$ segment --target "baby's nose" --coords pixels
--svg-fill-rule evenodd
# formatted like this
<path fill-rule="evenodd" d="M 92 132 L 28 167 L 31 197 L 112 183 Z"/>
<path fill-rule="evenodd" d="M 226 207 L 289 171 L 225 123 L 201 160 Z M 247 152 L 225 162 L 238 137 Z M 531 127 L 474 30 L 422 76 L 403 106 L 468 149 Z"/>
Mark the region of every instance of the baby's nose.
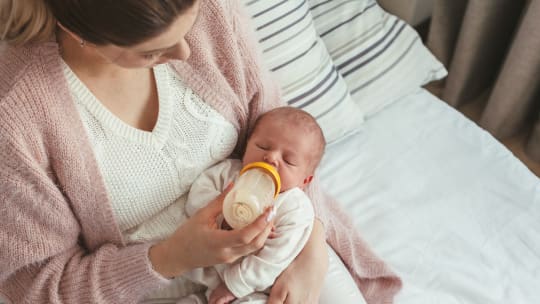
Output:
<path fill-rule="evenodd" d="M 269 153 L 265 155 L 263 159 L 265 162 L 277 168 L 278 166 L 277 158 L 273 153 Z"/>

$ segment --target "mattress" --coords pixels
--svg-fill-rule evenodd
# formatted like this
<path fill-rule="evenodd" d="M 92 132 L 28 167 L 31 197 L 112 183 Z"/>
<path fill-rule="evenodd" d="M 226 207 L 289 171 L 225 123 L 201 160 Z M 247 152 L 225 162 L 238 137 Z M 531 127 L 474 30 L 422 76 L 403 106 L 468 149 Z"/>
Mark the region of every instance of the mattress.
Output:
<path fill-rule="evenodd" d="M 395 102 L 375 115 L 367 118 L 362 128 L 345 140 L 333 144 L 327 148 L 319 173 L 323 188 L 337 199 L 352 217 L 356 226 L 373 249 L 403 280 L 404 286 L 395 303 L 540 303 L 540 180 L 522 164 L 512 153 L 485 131 L 461 114 L 423 89 Z"/>

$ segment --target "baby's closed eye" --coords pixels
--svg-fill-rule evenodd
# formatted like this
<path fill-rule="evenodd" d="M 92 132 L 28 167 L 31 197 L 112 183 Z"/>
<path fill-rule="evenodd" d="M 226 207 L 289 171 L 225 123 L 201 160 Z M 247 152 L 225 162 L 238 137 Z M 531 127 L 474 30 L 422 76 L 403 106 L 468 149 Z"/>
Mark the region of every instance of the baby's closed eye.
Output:
<path fill-rule="evenodd" d="M 257 147 L 263 150 L 267 150 L 270 148 L 266 145 L 258 144 L 256 144 Z"/>

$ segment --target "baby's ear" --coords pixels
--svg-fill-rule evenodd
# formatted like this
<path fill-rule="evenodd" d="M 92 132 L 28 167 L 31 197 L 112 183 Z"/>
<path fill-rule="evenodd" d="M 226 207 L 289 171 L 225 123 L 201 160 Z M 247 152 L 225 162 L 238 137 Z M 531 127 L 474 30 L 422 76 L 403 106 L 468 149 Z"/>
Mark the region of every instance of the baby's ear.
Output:
<path fill-rule="evenodd" d="M 305 186 L 309 184 L 313 179 L 313 175 L 309 175 L 311 176 L 306 177 L 303 182 L 304 187 Z"/>

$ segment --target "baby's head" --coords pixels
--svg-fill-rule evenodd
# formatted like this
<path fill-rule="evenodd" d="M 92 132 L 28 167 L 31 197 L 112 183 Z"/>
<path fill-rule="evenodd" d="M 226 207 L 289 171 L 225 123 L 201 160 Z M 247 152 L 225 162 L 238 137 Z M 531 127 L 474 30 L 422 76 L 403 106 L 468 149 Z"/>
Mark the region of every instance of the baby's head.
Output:
<path fill-rule="evenodd" d="M 323 155 L 326 143 L 321 129 L 314 118 L 308 112 L 292 107 L 280 107 L 265 113 L 260 116 L 255 123 L 254 129 L 249 138 L 243 160 L 243 164 L 260 161 L 269 163 L 278 169 L 281 179 L 281 190 L 285 191 L 295 187 L 303 188 L 311 182 L 314 173 Z"/>

